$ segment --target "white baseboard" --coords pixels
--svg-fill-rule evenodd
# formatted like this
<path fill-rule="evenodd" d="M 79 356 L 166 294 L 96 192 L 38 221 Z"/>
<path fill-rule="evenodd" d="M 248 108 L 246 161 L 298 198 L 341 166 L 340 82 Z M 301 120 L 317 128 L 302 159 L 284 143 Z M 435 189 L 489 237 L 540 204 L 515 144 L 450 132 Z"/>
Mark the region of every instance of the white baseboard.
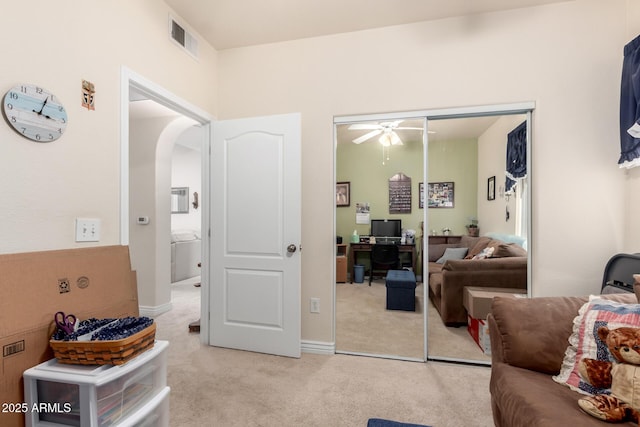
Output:
<path fill-rule="evenodd" d="M 153 318 L 171 310 L 172 308 L 172 303 L 170 302 L 165 304 L 157 306 L 139 306 L 139 312 L 140 316 L 150 317 Z"/>
<path fill-rule="evenodd" d="M 301 340 L 301 350 L 303 353 L 307 353 L 327 355 L 331 355 L 335 354 L 335 343 L 323 342 L 313 341 L 309 341 Z"/>

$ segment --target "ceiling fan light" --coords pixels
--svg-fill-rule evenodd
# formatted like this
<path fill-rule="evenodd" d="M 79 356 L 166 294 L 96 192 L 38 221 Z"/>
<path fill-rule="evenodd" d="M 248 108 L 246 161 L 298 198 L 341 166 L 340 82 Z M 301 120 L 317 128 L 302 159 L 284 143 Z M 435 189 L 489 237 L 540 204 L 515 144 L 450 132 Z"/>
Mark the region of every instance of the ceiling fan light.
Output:
<path fill-rule="evenodd" d="M 403 145 L 403 142 L 395 132 L 391 132 L 390 135 L 390 140 L 392 145 Z"/>
<path fill-rule="evenodd" d="M 389 146 L 392 144 L 392 140 L 389 134 L 390 133 L 384 133 L 379 139 L 380 144 L 381 144 L 384 146 Z"/>

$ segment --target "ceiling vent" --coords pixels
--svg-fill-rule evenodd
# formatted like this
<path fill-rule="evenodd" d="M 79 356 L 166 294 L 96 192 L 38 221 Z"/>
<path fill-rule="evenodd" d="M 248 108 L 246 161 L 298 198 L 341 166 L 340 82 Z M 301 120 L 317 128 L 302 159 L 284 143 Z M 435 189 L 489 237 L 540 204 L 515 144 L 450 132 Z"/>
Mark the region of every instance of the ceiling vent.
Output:
<path fill-rule="evenodd" d="M 198 42 L 196 38 L 170 16 L 169 19 L 169 27 L 170 35 L 171 39 L 179 45 L 195 58 L 199 57 L 198 56 Z"/>

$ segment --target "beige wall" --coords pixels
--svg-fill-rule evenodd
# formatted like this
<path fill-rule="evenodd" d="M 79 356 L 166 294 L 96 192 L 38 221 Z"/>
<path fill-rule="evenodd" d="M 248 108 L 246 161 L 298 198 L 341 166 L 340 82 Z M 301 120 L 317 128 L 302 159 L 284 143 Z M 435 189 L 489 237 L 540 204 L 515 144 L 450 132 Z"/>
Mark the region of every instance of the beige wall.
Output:
<path fill-rule="evenodd" d="M 129 157 L 130 182 L 129 209 L 131 213 L 129 238 L 130 254 L 132 268 L 137 271 L 138 296 L 140 305 L 145 308 L 168 305 L 170 301 L 170 252 L 169 231 L 159 237 L 157 230 L 158 226 L 169 221 L 169 206 L 163 215 L 157 215 L 156 210 L 160 200 L 157 188 L 164 180 L 170 182 L 171 159 L 167 154 L 159 156 L 157 152 L 170 153 L 170 147 L 158 147 L 162 135 L 166 127 L 177 118 L 174 117 L 164 117 L 155 119 L 137 120 L 130 120 L 129 129 L 130 144 Z M 149 225 L 137 225 L 134 219 L 140 216 L 150 216 Z M 158 255 L 165 262 L 157 262 Z M 164 143 L 171 146 L 172 140 Z M 161 283 L 165 286 L 156 286 Z"/>
<path fill-rule="evenodd" d="M 61 99 L 68 111 L 69 123 L 63 136 L 51 144 L 38 144 L 27 141 L 0 121 L 0 195 L 2 210 L 0 253 L 5 253 L 116 244 L 120 243 L 120 93 L 121 68 L 125 66 L 211 114 L 216 115 L 217 83 L 217 52 L 204 43 L 200 43 L 200 58 L 196 61 L 171 42 L 168 35 L 168 7 L 160 0 L 115 0 L 103 2 L 55 2 L 44 0 L 23 0 L 3 7 L 3 23 L 0 29 L 0 95 L 22 82 L 40 85 L 50 90 Z M 76 217 L 101 218 L 102 237 L 99 243 L 75 243 L 74 222 Z M 81 84 L 83 79 L 93 82 L 96 88 L 95 111 L 88 111 L 80 106 Z"/>
<path fill-rule="evenodd" d="M 129 121 L 129 237 L 130 255 L 132 267 L 137 273 L 138 294 L 141 314 L 151 316 L 160 314 L 171 308 L 171 258 L 170 243 L 172 215 L 170 213 L 170 189 L 172 185 L 172 169 L 175 141 L 189 129 L 193 127 L 194 120 L 181 116 L 166 116 L 157 118 L 136 119 L 131 117 Z M 136 219 L 141 216 L 148 216 L 150 220 L 146 225 L 137 224 Z"/>
<path fill-rule="evenodd" d="M 625 173 L 617 169 L 618 110 L 622 46 L 640 31 L 640 7 L 633 0 L 582 0 L 532 8 L 218 52 L 200 42 L 200 59 L 196 62 L 170 42 L 167 35 L 167 7 L 160 0 L 89 2 L 79 7 L 73 2 L 27 0 L 11 3 L 12 16 L 30 16 L 28 28 L 21 19 L 6 19 L 0 29 L 0 88 L 3 93 L 20 82 L 35 83 L 53 91 L 67 106 L 70 121 L 64 136 L 52 144 L 29 143 L 6 126 L 0 126 L 0 195 L 2 202 L 0 253 L 78 247 L 72 230 L 75 217 L 102 218 L 102 245 L 119 244 L 120 117 L 120 69 L 127 67 L 213 115 L 230 118 L 300 111 L 303 125 L 303 308 L 310 297 L 320 297 L 323 309 L 319 315 L 303 314 L 302 339 L 333 342 L 334 153 L 332 120 L 335 115 L 358 114 L 527 101 L 536 101 L 532 180 L 533 204 L 533 295 L 582 294 L 598 291 L 603 266 L 610 255 L 621 250 L 636 251 L 640 228 L 634 220 L 640 205 L 634 198 L 640 185 L 640 172 Z M 96 84 L 96 111 L 90 112 L 80 107 L 80 85 L 83 78 Z M 56 37 L 48 36 L 44 28 L 53 28 Z"/>
<path fill-rule="evenodd" d="M 202 200 L 202 174 L 201 170 L 202 158 L 200 151 L 185 147 L 176 143 L 173 152 L 171 166 L 171 187 L 189 187 L 189 212 L 185 214 L 171 214 L 171 230 L 201 230 L 202 214 L 202 207 L 200 204 Z M 180 137 L 179 140 L 191 140 L 200 142 L 202 138 L 202 128 L 198 127 L 194 127 L 186 130 Z M 197 209 L 193 207 L 194 197 L 194 192 L 198 192 L 198 201 L 199 205 Z"/>
<path fill-rule="evenodd" d="M 604 265 L 611 254 L 622 250 L 625 229 L 623 208 L 625 177 L 616 167 L 619 90 L 622 48 L 629 36 L 627 13 L 638 14 L 638 8 L 623 0 L 578 0 L 554 5 L 359 32 L 220 52 L 220 112 L 223 119 L 298 111 L 302 113 L 303 151 L 303 308 L 310 297 L 321 297 L 323 310 L 318 316 L 303 312 L 303 340 L 333 341 L 334 166 L 333 116 L 528 101 L 536 101 L 533 130 L 534 145 L 532 178 L 533 202 L 533 235 L 530 241 L 533 259 L 533 295 L 587 294 L 598 291 Z"/>

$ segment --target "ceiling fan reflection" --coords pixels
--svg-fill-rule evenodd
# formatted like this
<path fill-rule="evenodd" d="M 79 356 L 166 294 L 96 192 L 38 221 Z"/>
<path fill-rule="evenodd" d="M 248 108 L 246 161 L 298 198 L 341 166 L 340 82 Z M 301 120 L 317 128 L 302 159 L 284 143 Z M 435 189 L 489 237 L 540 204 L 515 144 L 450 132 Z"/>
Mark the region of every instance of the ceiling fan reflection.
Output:
<path fill-rule="evenodd" d="M 373 123 L 358 123 L 349 126 L 348 130 L 369 130 L 371 131 L 353 140 L 352 143 L 359 144 L 369 140 L 379 135 L 381 135 L 378 140 L 383 146 L 398 145 L 402 145 L 403 143 L 395 130 L 415 130 L 422 131 L 423 127 L 404 127 L 398 126 L 405 120 L 396 120 L 396 121 Z"/>

